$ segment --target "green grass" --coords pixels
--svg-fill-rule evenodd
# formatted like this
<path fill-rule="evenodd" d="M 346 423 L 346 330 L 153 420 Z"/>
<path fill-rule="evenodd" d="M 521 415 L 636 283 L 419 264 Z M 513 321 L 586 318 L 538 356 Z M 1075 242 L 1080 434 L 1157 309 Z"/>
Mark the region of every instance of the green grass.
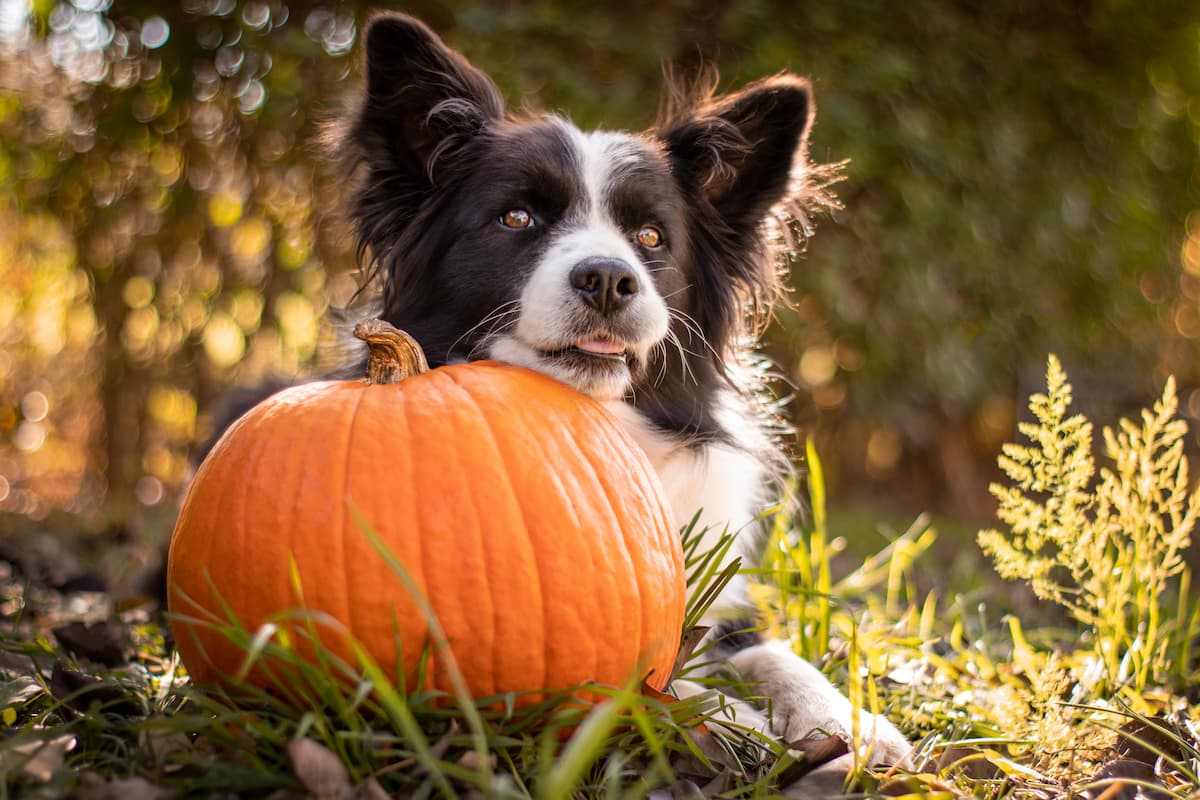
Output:
<path fill-rule="evenodd" d="M 342 789 L 373 784 L 417 796 L 455 797 L 469 791 L 490 797 L 635 797 L 687 777 L 712 780 L 733 772 L 742 797 L 765 796 L 778 772 L 795 763 L 778 743 L 727 725 L 705 726 L 719 704 L 709 699 L 667 702 L 644 695 L 638 686 L 590 687 L 603 701 L 584 706 L 568 691 L 517 712 L 513 696 L 470 699 L 460 683 L 452 697 L 439 692 L 405 693 L 362 651 L 352 666 L 320 647 L 317 616 L 302 610 L 282 615 L 273 627 L 249 631 L 230 616 L 204 619 L 247 653 L 240 677 L 254 665 L 275 670 L 294 695 L 286 701 L 244 684 L 231 694 L 189 686 L 157 623 L 135 627 L 136 657 L 125 667 L 104 673 L 79 663 L 19 621 L 0 643 L 7 652 L 29 658 L 30 671 L 10 683 L 1 763 L 5 792 L 52 796 L 78 788 L 82 769 L 111 779 L 137 776 L 187 795 L 223 791 L 254 795 L 280 789 L 316 791 L 320 780 L 332 780 Z M 696 619 L 732 571 L 716 569 L 728 538 L 712 553 L 697 552 L 698 537 L 687 536 L 687 564 L 695 590 L 687 618 Z M 63 671 L 88 685 L 63 692 Z M 315 649 L 320 657 L 310 662 L 296 653 Z M 73 738 L 72 748 L 59 754 L 64 736 Z M 403 581 L 403 565 L 391 564 Z M 332 779 L 328 764 L 340 765 Z"/>
<path fill-rule="evenodd" d="M 687 701 L 644 695 L 640 686 L 590 687 L 602 700 L 586 706 L 564 693 L 518 711 L 514 696 L 468 699 L 460 681 L 452 693 L 406 692 L 361 650 L 350 664 L 325 652 L 313 663 L 295 655 L 303 644 L 318 645 L 318 616 L 297 610 L 285 618 L 299 625 L 249 631 L 226 615 L 208 619 L 247 652 L 246 666 L 268 663 L 286 671 L 299 705 L 251 688 L 233 693 L 192 688 L 174 655 L 162 617 L 137 608 L 119 613 L 126 660 L 112 669 L 75 659 L 48 632 L 64 615 L 61 598 L 8 576 L 0 581 L 0 606 L 8 616 L 0 635 L 0 796 L 58 797 L 120 780 L 114 795 L 165 787 L 181 797 L 224 795 L 256 797 L 282 791 L 319 796 L 606 798 L 644 797 L 656 790 L 745 798 L 770 797 L 809 768 L 801 752 L 724 719 L 720 690 L 753 697 L 755 689 L 726 672 L 699 678 L 693 668 L 711 657 L 700 648 L 682 668 L 714 691 Z M 1198 614 L 1187 568 L 1173 559 L 1130 579 L 1119 565 L 1139 563 L 1126 541 L 1142 551 L 1155 546 L 1153 514 L 1126 517 L 1151 521 L 1100 549 L 1082 574 L 1091 593 L 1124 591 L 1128 604 L 1107 603 L 1103 621 L 1057 612 L 1050 597 L 1045 618 L 1020 620 L 982 605 L 976 591 L 944 592 L 937 587 L 971 585 L 963 576 L 938 575 L 936 532 L 922 517 L 848 572 L 835 569 L 844 541 L 826 507 L 820 461 L 810 448 L 805 523 L 776 512 L 764 562 L 749 569 L 768 633 L 786 639 L 842 687 L 858 707 L 890 715 L 914 741 L 920 772 L 853 769 L 842 787 L 847 796 L 1026 798 L 1122 796 L 1117 781 L 1154 787 L 1158 797 L 1195 798 L 1200 789 Z M 728 538 L 706 553 L 690 528 L 684 538 L 691 597 L 686 628 L 694 626 L 731 571 L 721 568 Z M 1108 510 L 1079 499 L 1094 490 L 1075 475 L 1076 524 L 1098 528 Z M 1074 603 L 1079 596 L 1068 566 L 1048 572 L 1061 596 Z M 1156 462 L 1177 495 L 1180 464 L 1171 457 Z M 1029 495 L 1029 514 L 1056 495 L 1044 485 Z M 1186 544 L 1176 524 L 1168 547 L 1172 555 Z M 1152 618 L 1144 606 L 1145 584 L 1156 588 Z M 1098 578 L 1111 555 L 1112 586 Z M 1020 541 L 1012 533 L 994 532 L 989 541 Z M 435 623 L 431 648 L 442 650 Z"/>
<path fill-rule="evenodd" d="M 321 786 L 315 772 L 341 787 L 379 785 L 388 792 L 440 798 L 474 792 L 487 797 L 641 797 L 658 788 L 692 785 L 739 797 L 769 797 L 796 762 L 778 743 L 713 722 L 711 704 L 645 698 L 634 686 L 600 689 L 606 700 L 588 709 L 558 698 L 515 712 L 508 697 L 449 705 L 432 693 L 403 697 L 380 672 L 330 661 L 315 666 L 293 658 L 294 648 L 231 625 L 226 631 L 254 654 L 284 660 L 307 692 L 303 710 L 249 689 L 234 702 L 223 693 L 189 687 L 164 638 L 160 620 L 129 626 L 129 664 L 109 671 L 75 661 L 28 621 L 19 619 L 0 641 L 5 652 L 31 658 L 24 671 L 6 668 L 4 738 L 0 743 L 4 796 L 59 796 L 80 787 L 85 770 L 107 779 L 136 778 L 193 797 L 220 791 L 252 796 Z M 815 570 L 795 570 L 795 563 L 822 548 L 820 529 L 798 532 L 780 524 L 761 575 L 761 602 L 778 627 L 865 707 L 887 712 L 901 723 L 935 765 L 928 774 L 906 778 L 910 790 L 937 796 L 1018 797 L 1089 781 L 1108 757 L 1107 746 L 1130 714 L 1150 717 L 1180 701 L 1167 691 L 1145 696 L 1145 708 L 1113 710 L 1063 676 L 1076 653 L 1062 653 L 1067 637 L 1051 630 L 1026 633 L 1013 620 L 991 619 L 979 608 L 910 594 L 908 575 L 933 537 L 929 529 L 916 525 L 856 572 L 835 578 L 820 563 Z M 1178 798 L 1196 787 L 1195 737 L 1183 731 L 1170 761 L 1181 780 Z M 859 772 L 848 787 L 856 793 L 899 792 L 898 777 Z M 56 662 L 97 682 L 67 691 L 52 674 Z M 692 550 L 692 575 L 715 577 L 711 560 Z M 56 770 L 54 755 L 64 735 L 75 739 Z M 342 768 L 341 778 L 321 766 L 327 757 Z M 38 772 L 36 745 L 50 771 Z"/>

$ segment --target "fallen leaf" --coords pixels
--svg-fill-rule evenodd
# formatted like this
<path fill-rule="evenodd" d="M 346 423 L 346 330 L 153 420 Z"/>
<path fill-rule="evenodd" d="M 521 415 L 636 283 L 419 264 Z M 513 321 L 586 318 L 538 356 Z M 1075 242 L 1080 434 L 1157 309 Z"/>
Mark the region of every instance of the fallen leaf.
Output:
<path fill-rule="evenodd" d="M 56 662 L 49 683 L 50 692 L 54 697 L 79 713 L 88 713 L 94 705 L 100 705 L 103 711 L 127 717 L 141 716 L 144 712 L 144 707 L 132 699 L 130 693 L 114 683 L 67 667 L 61 662 Z"/>
<path fill-rule="evenodd" d="M 25 675 L 0 684 L 0 705 L 10 708 L 23 704 L 43 693 L 43 689 L 40 683 L 31 676 Z"/>
<path fill-rule="evenodd" d="M 122 636 L 119 626 L 107 621 L 90 624 L 76 621 L 54 629 L 53 633 L 56 639 L 67 652 L 79 658 L 90 660 L 109 667 L 116 667 L 126 662 L 124 651 L 121 640 Z"/>
<path fill-rule="evenodd" d="M 1160 715 L 1146 720 L 1135 718 L 1123 725 L 1118 731 L 1120 738 L 1113 749 L 1120 760 L 1131 760 L 1151 765 L 1156 763 L 1160 755 L 1178 756 L 1179 744 L 1167 733 L 1175 727 L 1173 722 L 1165 716 Z"/>
<path fill-rule="evenodd" d="M 669 704 L 674 702 L 678 699 L 675 696 L 657 689 L 651 686 L 647 683 L 643 682 L 641 692 L 645 696 L 664 704 Z"/>
<path fill-rule="evenodd" d="M 107 781 L 102 777 L 94 773 L 86 773 L 81 776 L 79 788 L 73 796 L 81 800 L 164 800 L 174 796 L 174 792 L 168 788 L 156 785 L 141 777 L 115 779 Z"/>
<path fill-rule="evenodd" d="M 374 777 L 369 777 L 358 785 L 354 791 L 354 796 L 355 800 L 391 800 L 391 795 L 388 794 Z"/>
<path fill-rule="evenodd" d="M 68 733 L 48 740 L 22 743 L 12 747 L 9 751 L 24 762 L 19 766 L 22 772 L 38 781 L 44 782 L 48 781 L 63 768 L 66 754 L 76 747 L 76 738 Z"/>
<path fill-rule="evenodd" d="M 312 739 L 304 738 L 290 741 L 284 749 L 293 772 L 308 792 L 317 798 L 349 799 L 353 793 L 348 771 L 340 758 L 328 748 Z"/>
<path fill-rule="evenodd" d="M 26 676 L 35 671 L 36 664 L 33 658 L 24 654 L 2 651 L 0 654 L 0 672 L 8 673 L 15 676 Z"/>
<path fill-rule="evenodd" d="M 820 737 L 811 737 L 798 740 L 789 743 L 789 749 L 802 753 L 806 761 L 816 766 L 848 753 L 850 750 L 848 742 L 842 737 L 835 735 Z"/>
<path fill-rule="evenodd" d="M 952 746 L 946 748 L 939 756 L 937 760 L 937 768 L 938 772 L 953 768 L 972 780 L 995 780 L 1004 776 L 1002 770 L 989 760 L 985 751 L 972 747 Z"/>
<path fill-rule="evenodd" d="M 843 796 L 843 787 L 847 777 L 855 766 L 853 754 L 849 753 L 817 766 L 801 778 L 788 784 L 780 781 L 782 796 L 796 800 L 827 800 L 832 797 Z"/>
<path fill-rule="evenodd" d="M 781 770 L 778 778 L 780 786 L 788 786 L 796 782 L 822 765 L 844 756 L 850 752 L 849 744 L 841 737 L 832 734 L 831 736 L 806 738 L 789 743 L 789 752 L 797 756 L 796 760 Z"/>
<path fill-rule="evenodd" d="M 1154 788 L 1162 784 L 1157 780 L 1153 767 L 1143 762 L 1130 759 L 1118 759 L 1105 765 L 1092 777 L 1088 787 L 1083 792 L 1083 796 L 1089 800 L 1170 800 L 1175 796 L 1163 789 Z"/>
<path fill-rule="evenodd" d="M 710 629 L 710 626 L 694 626 L 683 634 L 679 648 L 668 679 L 663 686 L 668 686 L 679 675 L 686 663 L 691 657 L 696 648 L 704 638 Z"/>

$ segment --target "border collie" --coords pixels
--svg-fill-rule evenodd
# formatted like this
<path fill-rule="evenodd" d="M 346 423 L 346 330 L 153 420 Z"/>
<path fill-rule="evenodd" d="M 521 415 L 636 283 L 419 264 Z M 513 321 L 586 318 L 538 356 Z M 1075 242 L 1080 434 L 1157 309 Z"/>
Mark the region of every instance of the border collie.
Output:
<path fill-rule="evenodd" d="M 390 12 L 374 17 L 365 34 L 366 86 L 360 102 L 335 136 L 357 175 L 350 204 L 361 258 L 381 289 L 382 308 L 372 311 L 419 340 L 432 366 L 487 357 L 547 373 L 606 404 L 650 455 L 681 527 L 698 514 L 711 544 L 724 529 L 739 530 L 731 555 L 753 565 L 759 558 L 754 518 L 769 504 L 779 462 L 757 374 L 749 365 L 753 317 L 768 309 L 777 292 L 779 265 L 790 229 L 823 200 L 829 172 L 809 164 L 804 154 L 814 107 L 806 80 L 781 73 L 726 96 L 672 90 L 657 125 L 647 133 L 583 132 L 559 115 L 509 114 L 494 82 L 418 20 Z M 710 614 L 719 652 L 769 700 L 760 714 L 741 707 L 766 731 L 793 742 L 817 731 L 850 733 L 853 711 L 847 699 L 786 644 L 746 632 L 746 584 L 741 578 L 728 586 Z M 889 720 L 862 712 L 861 727 L 875 762 L 902 763 L 910 746 Z"/>

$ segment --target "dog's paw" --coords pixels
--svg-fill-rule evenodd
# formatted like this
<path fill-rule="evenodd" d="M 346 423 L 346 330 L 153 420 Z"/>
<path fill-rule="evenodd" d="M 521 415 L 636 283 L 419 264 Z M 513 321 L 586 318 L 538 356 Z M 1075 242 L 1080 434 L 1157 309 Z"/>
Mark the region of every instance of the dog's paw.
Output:
<path fill-rule="evenodd" d="M 867 746 L 870 750 L 869 758 L 871 764 L 881 764 L 898 766 L 907 769 L 913 769 L 915 765 L 913 759 L 915 749 L 910 742 L 889 719 L 883 716 L 864 712 L 863 726 L 865 730 L 869 729 L 865 736 Z"/>
<path fill-rule="evenodd" d="M 775 734 L 789 743 L 820 734 L 836 734 L 853 742 L 856 726 L 861 756 L 869 763 L 911 767 L 912 747 L 902 733 L 885 717 L 865 711 L 857 711 L 859 724 L 855 725 L 855 710 L 847 698 L 830 683 L 820 671 L 794 653 L 785 642 L 773 641 L 749 647 L 729 659 L 744 675 L 755 681 L 770 710 L 770 725 Z"/>
<path fill-rule="evenodd" d="M 911 768 L 912 745 L 889 719 L 861 710 L 858 729 L 860 753 L 868 764 Z M 854 727 L 852 716 L 844 719 L 832 716 L 815 725 L 810 710 L 791 709 L 786 701 L 782 703 L 776 698 L 773 703 L 772 726 L 778 735 L 789 743 L 824 733 L 840 736 L 853 743 Z M 853 713 L 852 708 L 846 708 L 846 712 Z"/>

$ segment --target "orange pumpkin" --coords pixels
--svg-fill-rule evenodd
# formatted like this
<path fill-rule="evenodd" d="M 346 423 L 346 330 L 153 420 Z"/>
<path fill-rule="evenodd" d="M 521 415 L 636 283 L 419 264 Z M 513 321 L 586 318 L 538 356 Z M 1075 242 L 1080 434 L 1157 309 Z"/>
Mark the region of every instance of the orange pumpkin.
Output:
<path fill-rule="evenodd" d="M 319 382 L 290 388 L 266 400 L 232 425 L 200 467 L 184 500 L 171 543 L 167 572 L 170 608 L 180 656 L 195 681 L 226 683 L 246 654 L 213 627 L 193 622 L 207 610 L 223 617 L 228 609 L 250 630 L 300 605 L 336 618 L 390 675 L 404 675 L 408 688 L 452 690 L 445 653 L 433 646 L 426 614 L 354 519 L 356 511 L 411 576 L 446 634 L 450 651 L 474 697 L 571 686 L 590 681 L 621 685 L 643 669 L 653 687 L 662 688 L 675 658 L 685 605 L 683 557 L 656 476 L 642 452 L 604 408 L 565 385 L 528 369 L 488 362 L 448 366 L 386 382 L 395 365 L 379 356 L 402 346 L 390 333 L 362 333 L 372 347 L 372 381 Z M 345 635 L 322 634 L 322 645 L 354 663 Z M 266 671 L 252 671 L 249 681 L 270 686 Z M 289 570 L 293 562 L 302 592 L 297 598 Z M 415 686 L 425 656 L 424 686 Z"/>

